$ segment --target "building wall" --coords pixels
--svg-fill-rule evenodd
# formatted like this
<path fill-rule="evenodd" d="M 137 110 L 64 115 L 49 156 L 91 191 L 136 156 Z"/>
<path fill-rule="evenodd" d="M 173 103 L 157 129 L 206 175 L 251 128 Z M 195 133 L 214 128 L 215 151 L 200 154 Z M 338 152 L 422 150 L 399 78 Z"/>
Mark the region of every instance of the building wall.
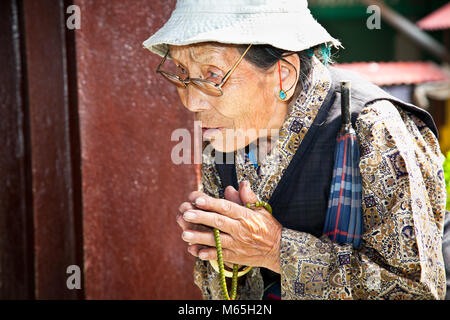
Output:
<path fill-rule="evenodd" d="M 76 32 L 76 39 L 81 147 L 83 213 L 85 293 L 87 299 L 186 299 L 199 297 L 199 292 L 192 282 L 193 257 L 188 254 L 175 218 L 178 207 L 196 187 L 195 168 L 187 165 L 177 166 L 172 163 L 170 156 L 174 143 L 170 140 L 172 131 L 177 128 L 193 128 L 191 117 L 180 103 L 175 88 L 154 73 L 160 58 L 142 48 L 142 42 L 166 21 L 174 7 L 175 1 L 76 0 L 83 14 L 81 30 Z"/>
<path fill-rule="evenodd" d="M 7 62 L 0 71 L 0 176 L 0 299 L 197 299 L 201 297 L 192 275 L 194 258 L 188 253 L 175 219 L 178 207 L 197 186 L 196 166 L 192 165 L 173 165 L 170 152 L 176 143 L 171 141 L 171 132 L 178 128 L 193 128 L 193 117 L 181 106 L 175 89 L 154 73 L 160 59 L 142 47 L 142 42 L 166 21 L 175 5 L 175 0 L 74 0 L 5 0 L 0 3 L 0 59 Z M 67 266 L 78 265 L 82 271 L 81 290 L 67 288 Z M 81 30 L 70 30 L 65 23 L 70 16 L 66 11 L 71 4 L 79 6 L 81 14 Z"/>

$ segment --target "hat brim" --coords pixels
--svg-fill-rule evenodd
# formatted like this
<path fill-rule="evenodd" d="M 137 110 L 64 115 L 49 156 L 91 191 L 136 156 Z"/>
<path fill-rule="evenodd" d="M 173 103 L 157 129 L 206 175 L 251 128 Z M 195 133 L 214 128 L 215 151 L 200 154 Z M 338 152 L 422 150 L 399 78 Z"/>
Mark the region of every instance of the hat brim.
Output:
<path fill-rule="evenodd" d="M 192 12 L 185 15 L 173 14 L 164 26 L 143 43 L 144 47 L 157 54 L 163 56 L 168 52 L 168 45 L 186 45 L 204 42 L 217 42 L 227 44 L 268 44 L 278 48 L 290 51 L 302 51 L 323 43 L 327 43 L 336 47 L 341 47 L 340 41 L 334 38 L 313 18 L 308 9 L 303 12 L 293 13 L 261 13 L 257 14 L 197 13 Z"/>

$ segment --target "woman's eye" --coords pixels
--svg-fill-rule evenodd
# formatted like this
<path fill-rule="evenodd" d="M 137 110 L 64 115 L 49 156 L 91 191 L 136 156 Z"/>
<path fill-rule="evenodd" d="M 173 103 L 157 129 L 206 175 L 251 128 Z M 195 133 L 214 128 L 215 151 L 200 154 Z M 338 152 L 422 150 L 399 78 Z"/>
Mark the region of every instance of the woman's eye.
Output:
<path fill-rule="evenodd" d="M 183 74 L 187 74 L 186 68 L 185 70 L 182 66 L 178 66 L 179 72 Z"/>
<path fill-rule="evenodd" d="M 217 83 L 220 83 L 221 79 L 221 73 L 216 72 L 212 71 L 208 71 L 207 74 L 207 80 Z"/>
<path fill-rule="evenodd" d="M 183 67 L 179 65 L 177 67 L 177 75 L 182 79 L 183 79 L 187 78 L 188 74 L 187 70 Z"/>

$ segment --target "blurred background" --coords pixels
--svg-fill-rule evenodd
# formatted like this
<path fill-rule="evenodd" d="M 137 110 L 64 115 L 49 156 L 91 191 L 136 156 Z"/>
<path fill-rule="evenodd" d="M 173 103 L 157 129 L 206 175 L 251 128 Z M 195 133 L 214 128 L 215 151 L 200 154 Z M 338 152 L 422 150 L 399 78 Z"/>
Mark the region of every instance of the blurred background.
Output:
<path fill-rule="evenodd" d="M 200 299 L 200 292 L 194 284 L 192 274 L 194 258 L 188 254 L 175 220 L 178 207 L 198 185 L 198 165 L 173 165 L 170 152 L 178 142 L 171 141 L 171 133 L 178 128 L 187 128 L 193 133 L 193 118 L 180 104 L 175 89 L 154 73 L 160 58 L 143 49 L 142 42 L 163 25 L 176 5 L 174 0 L 1 0 L 0 8 L 0 299 Z M 402 99 L 416 104 L 432 113 L 439 129 L 442 153 L 450 151 L 450 87 L 449 83 L 450 5 L 446 0 L 388 0 L 384 1 L 334 0 L 308 0 L 313 14 L 333 36 L 341 40 L 345 48 L 333 54 L 338 67 L 352 69 Z M 67 268 L 72 265 L 79 266 L 81 271 L 80 289 L 70 289 L 66 283 L 72 275 Z M 80 29 L 69 28 L 73 11 L 67 11 L 73 4 L 80 8 Z M 450 162 L 446 176 L 450 181 Z"/>

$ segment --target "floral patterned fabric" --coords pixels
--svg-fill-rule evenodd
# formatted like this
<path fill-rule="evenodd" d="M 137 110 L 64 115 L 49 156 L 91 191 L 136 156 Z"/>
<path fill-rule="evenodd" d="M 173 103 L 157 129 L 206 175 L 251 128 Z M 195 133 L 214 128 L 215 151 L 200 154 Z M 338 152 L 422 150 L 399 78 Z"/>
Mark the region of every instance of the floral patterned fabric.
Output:
<path fill-rule="evenodd" d="M 282 229 L 280 256 L 281 266 L 281 299 L 441 299 L 445 298 L 446 280 L 441 247 L 446 198 L 445 184 L 442 165 L 444 159 L 437 140 L 431 130 L 417 117 L 387 101 L 381 100 L 366 106 L 359 115 L 355 128 L 360 144 L 360 169 L 362 181 L 362 205 L 364 230 L 362 247 L 355 251 L 351 245 L 340 245 L 332 242 L 326 237 L 317 238 L 310 234 L 286 228 Z M 260 200 L 268 200 L 311 124 L 330 86 L 330 80 L 327 69 L 315 60 L 309 85 L 303 91 L 295 102 L 280 132 L 279 141 L 261 165 L 268 167 L 275 156 L 282 160 L 278 167 L 258 173 L 245 156 L 241 160 L 236 152 L 236 169 L 238 180 L 249 179 Z M 194 281 L 200 288 L 205 299 L 222 299 L 218 276 L 206 262 L 197 259 L 194 269 Z M 263 281 L 258 267 L 240 280 L 237 299 L 260 299 L 263 295 Z M 202 176 L 203 192 L 218 198 L 221 184 L 212 159 L 203 158 Z M 298 133 L 286 129 L 291 126 L 298 126 Z"/>

